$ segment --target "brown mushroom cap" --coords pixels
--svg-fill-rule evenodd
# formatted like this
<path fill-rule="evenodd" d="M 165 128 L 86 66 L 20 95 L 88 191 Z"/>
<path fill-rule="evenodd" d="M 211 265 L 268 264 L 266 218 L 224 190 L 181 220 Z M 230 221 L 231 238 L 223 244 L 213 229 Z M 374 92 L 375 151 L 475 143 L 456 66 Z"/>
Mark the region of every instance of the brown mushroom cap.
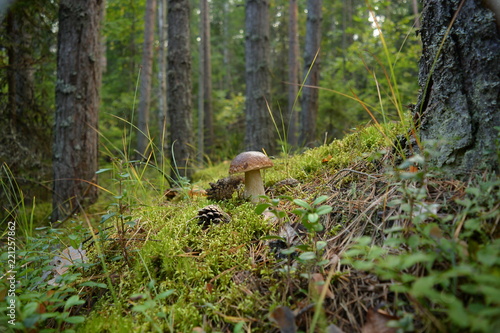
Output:
<path fill-rule="evenodd" d="M 266 155 L 260 152 L 256 151 L 250 151 L 239 154 L 235 157 L 230 164 L 229 173 L 230 174 L 240 173 L 255 170 L 272 167 L 273 163 Z"/>

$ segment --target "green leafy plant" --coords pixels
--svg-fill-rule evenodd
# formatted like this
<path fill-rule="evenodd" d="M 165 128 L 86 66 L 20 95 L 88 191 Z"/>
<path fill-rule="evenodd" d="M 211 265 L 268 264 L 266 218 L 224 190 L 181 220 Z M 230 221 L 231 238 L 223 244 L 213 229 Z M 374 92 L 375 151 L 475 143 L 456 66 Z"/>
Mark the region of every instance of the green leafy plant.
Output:
<path fill-rule="evenodd" d="M 404 162 L 394 174 L 396 179 L 400 184 L 400 198 L 390 201 L 389 205 L 399 209 L 400 213 L 392 218 L 396 224 L 385 232 L 386 236 L 382 245 L 376 245 L 371 237 L 362 237 L 344 254 L 343 262 L 352 266 L 356 269 L 372 272 L 381 279 L 392 281 L 391 289 L 412 305 L 421 319 L 435 331 L 444 332 L 491 332 L 500 329 L 500 281 L 497 277 L 500 273 L 500 240 L 492 238 L 492 222 L 498 219 L 498 208 L 500 204 L 500 180 L 480 181 L 477 186 L 471 186 L 466 189 L 466 198 L 456 199 L 454 203 L 462 207 L 457 215 L 440 213 L 444 206 L 427 203 L 427 185 L 430 180 L 423 158 L 417 156 Z M 402 319 L 395 325 L 405 332 L 411 326 L 408 320 L 413 314 L 400 311 Z M 402 171 L 411 163 L 420 164 L 420 171 L 414 173 Z"/>
<path fill-rule="evenodd" d="M 303 244 L 291 246 L 289 248 L 281 250 L 281 254 L 289 255 L 297 251 L 301 252 L 297 259 L 306 265 L 312 263 L 315 265 L 322 266 L 328 263 L 328 260 L 322 260 L 323 251 L 327 245 L 325 241 L 315 241 L 315 234 L 323 230 L 323 226 L 320 221 L 320 216 L 328 214 L 332 211 L 332 207 L 328 205 L 320 205 L 329 198 L 326 196 L 320 196 L 314 200 L 311 204 L 301 199 L 294 199 L 290 197 L 283 196 L 279 198 L 291 201 L 301 208 L 293 209 L 292 213 L 298 216 L 302 224 L 308 231 L 308 240 Z M 283 211 L 278 209 L 280 199 L 270 199 L 264 196 L 263 198 L 269 201 L 256 206 L 255 213 L 260 214 L 269 208 L 271 213 L 279 219 L 285 218 L 288 215 Z M 286 240 L 278 236 L 272 236 L 265 239 L 274 238 L 286 242 Z"/>
<path fill-rule="evenodd" d="M 9 294 L 0 301 L 0 328 L 8 329 L 13 328 L 25 331 L 44 328 L 44 332 L 73 332 L 74 325 L 84 322 L 84 316 L 78 314 L 80 306 L 84 303 L 85 291 L 89 282 L 81 282 L 82 271 L 92 266 L 81 261 L 74 261 L 71 267 L 63 274 L 54 273 L 55 259 L 53 249 L 66 240 L 75 240 L 83 235 L 78 228 L 65 231 L 53 228 L 54 229 L 38 230 L 37 236 L 30 239 L 22 249 L 18 249 L 15 255 L 16 259 L 6 274 L 6 277 L 13 277 L 15 282 L 11 284 L 9 279 L 1 279 L 0 284 L 0 290 L 9 290 Z M 0 259 L 7 263 L 8 252 L 3 252 Z M 15 299 L 15 310 L 10 312 L 11 299 Z M 11 286 L 15 286 L 14 295 L 10 294 Z"/>

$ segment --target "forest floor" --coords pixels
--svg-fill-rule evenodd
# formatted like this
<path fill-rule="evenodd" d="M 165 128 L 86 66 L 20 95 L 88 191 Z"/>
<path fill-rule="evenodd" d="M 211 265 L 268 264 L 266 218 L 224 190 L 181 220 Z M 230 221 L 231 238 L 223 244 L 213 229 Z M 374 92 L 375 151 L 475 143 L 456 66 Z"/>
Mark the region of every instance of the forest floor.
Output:
<path fill-rule="evenodd" d="M 416 332 L 487 331 L 498 326 L 500 251 L 498 224 L 500 217 L 500 182 L 486 174 L 475 180 L 462 181 L 448 178 L 429 168 L 424 158 L 397 147 L 374 127 L 367 127 L 330 144 L 274 159 L 274 167 L 265 171 L 266 196 L 256 205 L 241 198 L 243 185 L 238 181 L 216 181 L 227 177 L 228 162 L 200 171 L 195 182 L 154 195 L 144 189 L 154 182 L 132 164 L 113 171 L 119 193 L 114 192 L 106 213 L 97 215 L 92 231 L 80 229 L 86 264 L 49 289 L 77 295 L 81 302 L 73 306 L 63 305 L 71 320 L 44 318 L 45 322 L 60 330 L 73 327 L 78 332 L 347 332 Z M 392 123 L 386 130 L 393 138 L 405 131 Z M 140 174 L 139 181 L 131 179 L 133 174 Z"/>

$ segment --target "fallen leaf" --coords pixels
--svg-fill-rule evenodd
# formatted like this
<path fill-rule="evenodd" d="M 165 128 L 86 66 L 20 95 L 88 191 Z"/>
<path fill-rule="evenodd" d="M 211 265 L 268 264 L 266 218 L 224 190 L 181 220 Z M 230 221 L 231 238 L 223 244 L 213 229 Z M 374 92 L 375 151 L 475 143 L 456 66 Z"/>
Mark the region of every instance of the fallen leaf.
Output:
<path fill-rule="evenodd" d="M 396 333 L 396 328 L 387 327 L 387 323 L 392 320 L 397 320 L 400 318 L 393 316 L 382 310 L 378 310 L 370 309 L 367 313 L 367 318 L 365 323 L 361 331 L 363 333 Z"/>
<path fill-rule="evenodd" d="M 332 324 L 327 327 L 327 333 L 344 333 L 339 327 L 334 324 Z"/>
<path fill-rule="evenodd" d="M 329 154 L 328 157 L 327 157 L 323 159 L 322 158 L 322 163 L 328 163 L 332 158 L 331 154 L 330 156 Z"/>
<path fill-rule="evenodd" d="M 295 318 L 294 314 L 291 309 L 285 306 L 281 306 L 274 309 L 270 314 L 270 319 L 277 324 L 280 329 L 280 333 L 297 333 L 297 328 L 295 322 Z"/>
<path fill-rule="evenodd" d="M 334 296 L 328 285 L 325 284 L 325 281 L 323 275 L 319 273 L 315 273 L 311 275 L 311 280 L 310 289 L 314 288 L 317 295 L 317 296 L 321 295 L 324 289 L 327 288 L 326 293 L 326 297 L 332 299 L 334 298 Z"/>
<path fill-rule="evenodd" d="M 61 252 L 60 256 L 55 256 L 51 262 L 55 267 L 53 270 L 55 277 L 47 282 L 50 285 L 57 285 L 56 281 L 57 277 L 66 273 L 70 266 L 75 265 L 73 264 L 77 262 L 81 262 L 85 263 L 88 262 L 88 258 L 86 256 L 86 251 L 81 249 L 76 249 L 71 246 L 66 248 Z"/>
<path fill-rule="evenodd" d="M 199 327 L 194 327 L 192 330 L 193 333 L 205 333 L 205 330 L 203 328 Z"/>

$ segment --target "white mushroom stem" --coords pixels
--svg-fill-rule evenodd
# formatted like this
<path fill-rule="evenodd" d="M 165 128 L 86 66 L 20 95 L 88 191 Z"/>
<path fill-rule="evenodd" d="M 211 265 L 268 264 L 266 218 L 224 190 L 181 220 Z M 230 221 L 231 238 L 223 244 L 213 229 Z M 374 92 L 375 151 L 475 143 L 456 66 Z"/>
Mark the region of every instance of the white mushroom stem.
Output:
<path fill-rule="evenodd" d="M 249 199 L 253 203 L 259 203 L 259 195 L 265 195 L 265 191 L 263 183 L 259 169 L 245 172 L 245 185 L 244 196 Z"/>

